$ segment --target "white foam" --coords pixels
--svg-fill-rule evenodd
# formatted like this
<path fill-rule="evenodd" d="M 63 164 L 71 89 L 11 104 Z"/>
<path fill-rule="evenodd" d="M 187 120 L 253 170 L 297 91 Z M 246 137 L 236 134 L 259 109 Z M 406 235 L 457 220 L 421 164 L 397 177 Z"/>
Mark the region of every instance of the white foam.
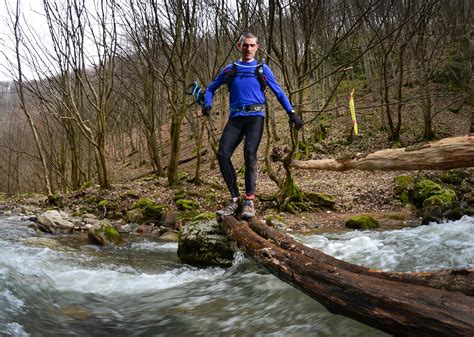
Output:
<path fill-rule="evenodd" d="M 455 268 L 472 268 L 474 264 L 474 218 L 465 216 L 461 220 L 457 221 L 405 229 L 388 231 L 353 231 L 341 234 L 317 235 L 301 238 L 302 242 L 311 247 L 319 249 L 328 254 L 347 261 L 381 269 L 407 271 Z"/>
<path fill-rule="evenodd" d="M 61 290 L 72 290 L 85 293 L 94 293 L 108 295 L 119 293 L 123 295 L 128 294 L 135 294 L 175 287 L 182 284 L 198 280 L 205 280 L 212 279 L 224 273 L 224 269 L 200 269 L 188 267 L 183 267 L 158 274 L 136 273 L 130 273 L 112 270 L 102 269 L 97 270 L 85 269 L 77 269 L 51 273 L 49 276 L 53 283 L 54 288 Z"/>
<path fill-rule="evenodd" d="M 172 242 L 160 243 L 162 242 L 145 241 L 143 242 L 139 242 L 133 243 L 131 247 L 134 249 L 149 251 L 173 251 L 177 250 L 178 246 L 178 243 Z"/>
<path fill-rule="evenodd" d="M 18 323 L 14 322 L 12 322 L 6 324 L 6 329 L 5 334 L 6 332 L 7 336 L 18 337 L 25 337 L 30 336 L 24 329 L 24 327 Z"/>
<path fill-rule="evenodd" d="M 7 303 L 7 307 L 3 310 L 10 312 L 17 313 L 21 312 L 24 306 L 24 301 L 23 301 L 15 296 L 10 290 L 6 289 L 0 293 L 0 296 L 4 298 Z"/>

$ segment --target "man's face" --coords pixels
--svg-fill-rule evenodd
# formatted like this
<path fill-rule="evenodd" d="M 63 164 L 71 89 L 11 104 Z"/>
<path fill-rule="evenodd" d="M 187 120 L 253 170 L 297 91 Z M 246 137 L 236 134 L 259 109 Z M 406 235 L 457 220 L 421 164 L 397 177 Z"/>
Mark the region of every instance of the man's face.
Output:
<path fill-rule="evenodd" d="M 257 44 L 257 39 L 253 38 L 245 38 L 242 42 L 242 43 L 239 42 L 237 46 L 241 52 L 241 59 L 246 62 L 250 62 L 254 60 L 255 55 L 259 47 L 258 42 Z"/>

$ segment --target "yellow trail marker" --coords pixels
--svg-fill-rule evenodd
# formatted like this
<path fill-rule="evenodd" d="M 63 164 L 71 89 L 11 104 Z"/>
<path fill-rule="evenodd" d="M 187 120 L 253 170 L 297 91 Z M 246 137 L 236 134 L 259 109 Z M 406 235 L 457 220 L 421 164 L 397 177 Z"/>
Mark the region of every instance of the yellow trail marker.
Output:
<path fill-rule="evenodd" d="M 354 96 L 355 89 L 353 89 L 350 95 L 349 104 L 352 121 L 352 123 L 355 135 L 358 135 L 358 127 L 355 113 Z"/>

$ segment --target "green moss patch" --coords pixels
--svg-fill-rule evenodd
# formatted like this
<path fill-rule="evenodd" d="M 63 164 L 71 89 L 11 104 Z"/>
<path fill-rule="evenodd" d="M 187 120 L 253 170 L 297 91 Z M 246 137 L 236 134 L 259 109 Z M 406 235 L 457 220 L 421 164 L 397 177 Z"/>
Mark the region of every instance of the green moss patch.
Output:
<path fill-rule="evenodd" d="M 365 230 L 370 229 L 375 229 L 380 227 L 380 225 L 379 221 L 373 218 L 372 216 L 368 215 L 358 215 L 352 217 L 347 220 L 345 225 L 347 228 L 356 229 L 361 229 Z"/>

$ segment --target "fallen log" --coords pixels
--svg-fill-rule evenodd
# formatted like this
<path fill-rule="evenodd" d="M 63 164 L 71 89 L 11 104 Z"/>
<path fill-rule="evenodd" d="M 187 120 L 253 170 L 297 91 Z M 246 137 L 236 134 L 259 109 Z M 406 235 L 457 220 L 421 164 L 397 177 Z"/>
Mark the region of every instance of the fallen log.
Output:
<path fill-rule="evenodd" d="M 396 149 L 388 149 L 375 152 L 365 155 L 357 155 L 353 158 L 347 159 L 333 159 L 311 160 L 304 161 L 296 160 L 292 161 L 291 166 L 296 168 L 305 169 L 313 169 L 337 171 L 343 171 L 355 169 L 362 170 L 419 170 L 423 169 L 436 170 L 445 170 L 457 168 L 474 167 L 474 136 L 465 136 L 446 138 L 438 141 L 411 147 Z"/>
<path fill-rule="evenodd" d="M 250 257 L 283 280 L 293 285 L 317 300 L 331 312 L 347 316 L 392 334 L 407 336 L 419 335 L 440 336 L 474 336 L 474 298 L 458 292 L 454 292 L 354 273 L 296 252 L 283 249 L 262 237 L 252 230 L 247 222 L 239 222 L 233 217 L 226 217 L 220 220 L 226 233 L 246 255 Z"/>
<path fill-rule="evenodd" d="M 300 243 L 272 227 L 266 225 L 254 217 L 248 220 L 249 225 L 256 233 L 283 249 L 307 256 L 329 265 L 354 273 L 374 277 L 424 286 L 451 291 L 458 291 L 469 296 L 474 296 L 474 270 L 470 269 L 461 269 L 445 270 L 429 272 L 387 272 L 352 264 L 323 253 L 319 250 L 313 249 Z"/>

